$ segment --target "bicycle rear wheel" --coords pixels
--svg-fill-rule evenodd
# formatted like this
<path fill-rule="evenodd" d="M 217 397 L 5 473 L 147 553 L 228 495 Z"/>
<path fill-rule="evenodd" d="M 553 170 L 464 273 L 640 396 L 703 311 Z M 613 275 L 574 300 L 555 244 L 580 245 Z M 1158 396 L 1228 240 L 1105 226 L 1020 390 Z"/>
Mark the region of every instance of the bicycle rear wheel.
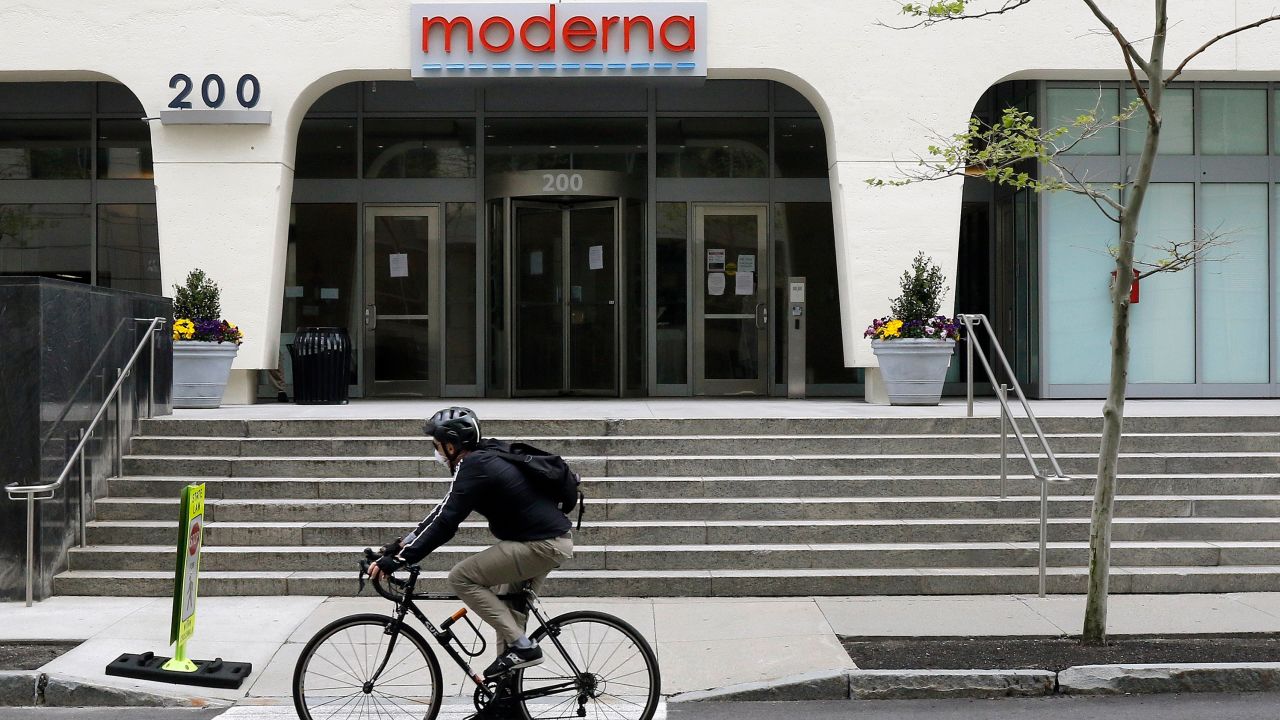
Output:
<path fill-rule="evenodd" d="M 547 636 L 547 627 L 540 628 L 530 637 L 539 643 L 546 659 L 543 664 L 518 671 L 517 687 L 522 697 L 522 709 L 527 720 L 578 720 L 580 707 L 589 720 L 651 720 L 657 710 L 660 692 L 660 673 L 656 657 L 650 645 L 636 629 L 619 618 L 596 611 L 579 611 L 557 616 L 548 625 L 559 630 L 558 644 Z"/>
<path fill-rule="evenodd" d="M 440 667 L 434 654 L 421 635 L 402 623 L 393 648 L 386 628 L 394 621 L 391 617 L 375 614 L 359 614 L 336 620 L 319 631 L 305 646 L 296 665 L 293 681 L 293 697 L 298 716 L 303 720 L 343 720 L 347 718 L 378 718 L 382 720 L 434 720 L 441 707 L 442 684 Z M 382 671 L 375 684 L 370 681 L 380 667 Z"/>

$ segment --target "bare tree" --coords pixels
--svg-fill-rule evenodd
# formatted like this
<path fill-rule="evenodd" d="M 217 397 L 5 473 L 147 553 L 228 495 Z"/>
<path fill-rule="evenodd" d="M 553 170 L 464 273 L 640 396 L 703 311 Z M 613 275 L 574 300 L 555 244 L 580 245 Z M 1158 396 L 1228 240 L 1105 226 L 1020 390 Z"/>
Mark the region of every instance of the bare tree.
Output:
<path fill-rule="evenodd" d="M 1090 529 L 1088 592 L 1082 639 L 1085 644 L 1104 644 L 1106 637 L 1111 535 L 1130 352 L 1130 293 L 1138 264 L 1137 278 L 1194 267 L 1208 249 L 1221 242 L 1221 236 L 1213 233 L 1161 247 L 1165 257 L 1153 263 L 1135 263 L 1135 244 L 1160 140 L 1164 91 L 1184 72 L 1190 62 L 1223 39 L 1280 19 L 1280 15 L 1270 15 L 1211 37 L 1168 71 L 1166 44 L 1168 29 L 1167 0 L 1154 0 L 1154 30 L 1143 53 L 1131 42 L 1095 0 L 1081 0 L 1117 44 L 1137 100 L 1113 117 L 1101 117 L 1100 106 L 1077 117 L 1070 127 L 1041 129 L 1032 115 L 1012 108 L 990 125 L 973 118 L 966 132 L 936 139 L 913 168 L 903 170 L 900 179 L 867 181 L 873 186 L 901 185 L 959 176 L 980 176 L 999 184 L 1041 192 L 1062 190 L 1089 198 L 1103 214 L 1119 225 L 1119 246 L 1109 249 L 1116 263 L 1116 280 L 1111 290 L 1112 324 L 1109 387 L 1103 410 L 1103 424 Z M 1122 182 L 1097 184 L 1077 174 L 1064 156 L 1078 144 L 1136 116 L 1145 118 L 1147 132 L 1136 174 Z M 1018 11 L 1033 0 L 930 0 L 926 2 L 898 2 L 908 23 L 890 28 L 908 29 L 961 20 L 974 20 Z M 1047 170 L 1044 178 L 1033 176 L 1027 167 L 1034 162 Z"/>

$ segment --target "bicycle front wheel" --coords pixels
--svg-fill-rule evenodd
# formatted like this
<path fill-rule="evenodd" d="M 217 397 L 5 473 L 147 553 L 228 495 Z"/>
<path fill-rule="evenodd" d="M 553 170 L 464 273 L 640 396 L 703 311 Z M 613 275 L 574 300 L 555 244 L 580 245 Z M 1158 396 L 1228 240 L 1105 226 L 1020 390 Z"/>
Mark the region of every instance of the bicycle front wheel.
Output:
<path fill-rule="evenodd" d="M 555 617 L 548 624 L 559 633 L 555 638 L 548 637 L 547 628 L 539 628 L 532 636 L 544 653 L 545 663 L 518 671 L 517 684 L 525 717 L 529 720 L 577 719 L 583 717 L 595 720 L 651 720 L 657 710 L 660 692 L 660 674 L 656 657 L 650 645 L 634 627 L 614 616 L 594 611 L 578 611 Z"/>
<path fill-rule="evenodd" d="M 391 617 L 375 614 L 359 614 L 336 620 L 319 631 L 305 646 L 294 669 L 293 690 L 295 707 L 301 720 L 343 720 L 347 718 L 378 718 L 382 720 L 434 720 L 440 709 L 442 692 L 441 671 L 435 655 L 419 633 L 402 623 L 394 639 L 386 630 L 394 622 Z"/>

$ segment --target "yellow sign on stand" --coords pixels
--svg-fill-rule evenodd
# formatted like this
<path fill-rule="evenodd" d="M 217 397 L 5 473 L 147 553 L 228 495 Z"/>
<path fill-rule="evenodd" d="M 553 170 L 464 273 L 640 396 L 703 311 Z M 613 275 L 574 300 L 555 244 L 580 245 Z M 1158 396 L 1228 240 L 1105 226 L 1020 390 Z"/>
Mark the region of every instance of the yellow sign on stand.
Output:
<path fill-rule="evenodd" d="M 194 633 L 200 554 L 204 531 L 205 484 L 185 486 L 182 497 L 179 526 L 170 642 L 176 645 L 174 657 L 163 665 L 164 670 L 183 672 L 196 672 L 197 666 L 187 657 L 186 644 Z"/>

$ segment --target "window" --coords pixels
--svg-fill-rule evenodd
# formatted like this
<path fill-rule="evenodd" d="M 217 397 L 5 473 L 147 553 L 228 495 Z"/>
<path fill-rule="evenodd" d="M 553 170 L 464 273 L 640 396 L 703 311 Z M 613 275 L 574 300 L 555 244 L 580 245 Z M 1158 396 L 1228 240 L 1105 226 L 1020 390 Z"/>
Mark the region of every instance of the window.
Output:
<path fill-rule="evenodd" d="M 156 207 L 152 204 L 112 204 L 98 206 L 97 219 L 97 284 L 106 287 L 161 295 L 161 284 Z"/>
<path fill-rule="evenodd" d="M 638 118 L 599 118 L 557 119 L 491 119 L 485 123 L 487 172 L 494 173 L 523 170 L 562 169 L 600 170 L 621 172 L 642 176 L 646 170 L 648 132 L 646 119 Z"/>
<path fill-rule="evenodd" d="M 328 179 L 355 178 L 357 174 L 356 123 L 354 119 L 321 119 L 309 118 L 303 120 L 299 133 L 295 177 L 303 179 Z"/>
<path fill-rule="evenodd" d="M 1111 317 L 1108 289 L 1114 262 L 1106 250 L 1118 241 L 1117 225 L 1105 217 L 1089 198 L 1060 192 L 1047 194 L 1042 200 L 1046 238 L 1045 306 L 1046 326 L 1044 335 L 1049 357 L 1048 379 L 1051 384 L 1105 384 L 1108 378 Z"/>
<path fill-rule="evenodd" d="M 1159 155 L 1191 155 L 1194 151 L 1194 121 L 1193 92 L 1190 88 L 1178 89 L 1167 89 L 1163 97 L 1161 111 L 1163 124 L 1160 135 Z M 1140 155 L 1146 142 L 1148 115 L 1141 106 L 1125 125 L 1126 153 L 1130 155 Z M 1138 98 L 1131 90 L 1126 97 L 1126 103 L 1133 102 Z"/>
<path fill-rule="evenodd" d="M 687 363 L 688 323 L 687 319 L 688 297 L 688 207 L 686 203 L 674 202 L 657 203 L 656 273 L 653 280 L 656 296 L 656 371 L 658 384 L 684 384 L 688 382 Z"/>
<path fill-rule="evenodd" d="M 1070 129 L 1069 133 L 1056 141 L 1059 146 L 1069 145 L 1080 137 L 1081 130 L 1074 125 L 1077 118 L 1085 114 L 1092 114 L 1101 122 L 1105 122 L 1118 115 L 1118 91 L 1114 88 L 1099 87 L 1095 88 L 1048 88 L 1047 93 L 1047 107 L 1048 123 L 1044 126 L 1048 129 L 1064 127 Z M 1119 130 L 1115 126 L 1101 131 L 1091 138 L 1079 141 L 1071 150 L 1069 154 L 1086 155 L 1117 155 L 1119 151 Z"/>
<path fill-rule="evenodd" d="M 474 178 L 476 171 L 475 140 L 475 122 L 467 120 L 405 118 L 367 118 L 364 122 L 364 177 L 369 178 Z"/>
<path fill-rule="evenodd" d="M 1199 310 L 1203 335 L 1202 345 L 1204 358 L 1203 381 L 1213 383 L 1267 383 L 1269 378 L 1269 339 L 1268 198 L 1268 187 L 1264 184 L 1214 183 L 1201 185 L 1202 210 L 1201 215 L 1202 231 L 1220 235 L 1225 243 L 1208 251 L 1200 268 L 1202 304 Z"/>
<path fill-rule="evenodd" d="M 774 122 L 775 126 L 775 148 L 776 178 L 827 178 L 829 174 L 826 139 L 821 120 L 817 118 L 776 118 Z"/>
<path fill-rule="evenodd" d="M 79 119 L 0 120 L 0 180 L 39 180 L 90 179 L 91 121 L 87 118 Z"/>
<path fill-rule="evenodd" d="M 1208 155 L 1265 155 L 1267 151 L 1267 93 L 1266 89 L 1218 88 L 1202 88 L 1201 93 L 1201 153 Z"/>
<path fill-rule="evenodd" d="M 831 203 L 776 203 L 774 207 L 775 247 L 774 311 L 779 323 L 775 335 L 775 382 L 786 383 L 786 349 L 787 337 L 789 277 L 804 277 L 806 284 L 806 377 L 809 384 L 844 384 L 857 382 L 856 370 L 844 366 L 844 352 L 836 265 L 833 209 Z"/>
<path fill-rule="evenodd" d="M 1195 272 L 1191 269 L 1174 273 L 1162 273 L 1143 280 L 1140 285 L 1140 303 L 1131 309 L 1129 380 L 1135 383 L 1194 383 L 1196 334 Z M 1154 264 L 1169 256 L 1167 250 L 1171 243 L 1191 241 L 1194 231 L 1194 185 L 1190 183 L 1153 183 L 1149 189 L 1138 232 L 1135 260 Z"/>
<path fill-rule="evenodd" d="M 83 204 L 0 204 L 0 275 L 34 275 L 88 283 L 91 279 L 91 239 L 92 235 L 90 206 Z"/>
<path fill-rule="evenodd" d="M 97 178 L 102 179 L 149 179 L 154 177 L 150 130 L 146 121 L 139 119 L 108 119 L 98 121 L 97 164 Z"/>
<path fill-rule="evenodd" d="M 677 119 L 661 117 L 657 122 L 657 176 L 661 178 L 767 178 L 769 171 L 769 122 L 767 118 L 724 118 L 701 117 Z"/>
<path fill-rule="evenodd" d="M 476 376 L 478 333 L 476 318 L 478 297 L 476 281 L 479 258 L 476 237 L 476 205 L 472 203 L 447 203 L 446 207 L 444 256 L 445 268 L 444 335 L 447 340 L 445 344 L 445 384 L 450 385 L 476 385 Z"/>

